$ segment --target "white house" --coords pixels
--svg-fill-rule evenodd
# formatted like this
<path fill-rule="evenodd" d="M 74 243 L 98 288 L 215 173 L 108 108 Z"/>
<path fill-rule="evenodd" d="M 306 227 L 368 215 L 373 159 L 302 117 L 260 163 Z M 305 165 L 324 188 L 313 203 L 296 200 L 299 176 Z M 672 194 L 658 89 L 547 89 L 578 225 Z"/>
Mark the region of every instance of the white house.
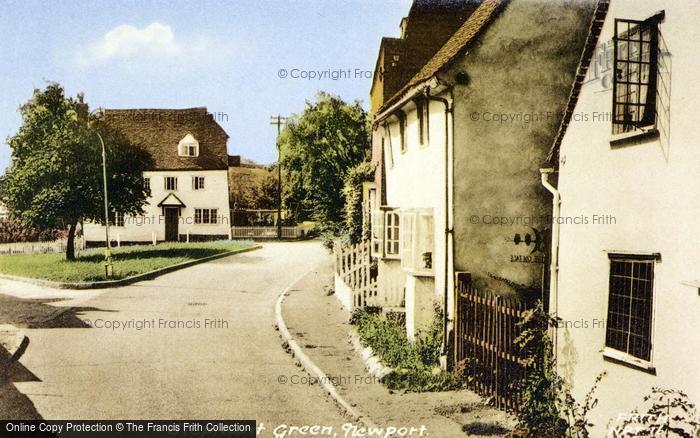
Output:
<path fill-rule="evenodd" d="M 130 242 L 204 240 L 228 238 L 230 234 L 230 226 L 227 143 L 228 135 L 204 107 L 185 109 L 119 109 L 105 110 L 103 116 L 105 121 L 123 133 L 128 140 L 144 148 L 153 158 L 154 167 L 144 172 L 144 180 L 150 191 L 144 216 L 126 216 L 116 211 L 110 226 L 111 241 Z M 104 226 L 97 224 L 85 224 L 84 237 L 87 242 L 103 242 L 105 237 Z"/>
<path fill-rule="evenodd" d="M 696 239 L 700 206 L 695 200 L 700 194 L 700 125 L 693 109 L 700 96 L 697 82 L 700 60 L 695 51 L 700 35 L 697 20 L 700 15 L 700 3 L 651 0 L 614 0 L 598 18 L 600 25 L 591 29 L 586 47 L 598 47 L 584 53 L 562 125 L 553 147 L 550 161 L 559 171 L 557 188 L 560 198 L 560 232 L 553 237 L 553 251 L 558 250 L 558 278 L 550 307 L 562 320 L 557 336 L 558 368 L 573 383 L 574 395 L 581 400 L 599 373 L 607 372 L 596 394 L 600 404 L 590 413 L 596 426 L 592 436 L 604 436 L 610 420 L 641 406 L 653 387 L 683 390 L 695 404 L 700 403 L 700 379 L 697 372 L 700 361 L 700 253 Z"/>
<path fill-rule="evenodd" d="M 373 159 L 376 165 L 373 225 L 373 253 L 378 260 L 378 293 L 395 290 L 405 293 L 406 329 L 411 338 L 431 321 L 435 302 L 444 310 L 445 339 L 452 339 L 455 314 L 455 277 L 458 272 L 478 289 L 530 299 L 547 297 L 546 241 L 550 223 L 526 220 L 548 217 L 552 202 L 541 184 L 538 170 L 547 157 L 564 109 L 594 9 L 594 2 L 553 1 L 542 4 L 528 0 L 487 0 L 475 3 L 414 1 L 409 17 L 402 22 L 402 39 L 383 39 L 372 89 L 373 127 Z M 471 6 L 429 56 L 412 71 L 410 36 L 419 34 L 422 45 L 437 42 L 422 34 L 419 27 L 437 16 L 434 8 L 453 8 Z M 411 21 L 422 8 L 432 9 L 426 20 Z M 407 78 L 401 64 L 411 71 Z"/>

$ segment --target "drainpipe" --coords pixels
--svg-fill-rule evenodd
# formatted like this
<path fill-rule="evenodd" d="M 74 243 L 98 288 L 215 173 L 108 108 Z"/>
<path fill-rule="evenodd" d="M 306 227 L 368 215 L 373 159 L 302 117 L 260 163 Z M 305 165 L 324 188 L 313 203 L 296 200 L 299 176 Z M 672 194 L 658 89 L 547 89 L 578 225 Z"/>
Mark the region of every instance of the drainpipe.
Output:
<path fill-rule="evenodd" d="M 430 88 L 425 88 L 425 94 L 428 107 L 431 100 L 442 103 L 445 108 L 445 140 L 444 144 L 445 158 L 445 165 L 444 169 L 445 175 L 445 186 L 444 199 L 445 203 L 444 242 L 444 277 L 443 330 L 442 351 L 443 355 L 448 353 L 448 342 L 447 338 L 448 320 L 448 309 L 449 261 L 449 236 L 453 231 L 450 225 L 449 182 L 449 132 L 450 116 L 453 112 L 453 107 L 450 106 L 450 101 L 441 97 L 435 97 L 430 95 Z M 452 93 L 451 87 L 449 92 Z"/>
<path fill-rule="evenodd" d="M 552 168 L 540 169 L 542 185 L 553 195 L 552 204 L 553 218 L 552 227 L 550 273 L 550 282 L 549 313 L 556 317 L 558 313 L 558 263 L 559 241 L 559 224 L 558 219 L 560 215 L 561 198 L 560 193 L 548 180 L 550 174 L 556 171 Z M 556 358 L 557 346 L 557 326 L 555 326 L 553 340 L 554 353 Z"/>

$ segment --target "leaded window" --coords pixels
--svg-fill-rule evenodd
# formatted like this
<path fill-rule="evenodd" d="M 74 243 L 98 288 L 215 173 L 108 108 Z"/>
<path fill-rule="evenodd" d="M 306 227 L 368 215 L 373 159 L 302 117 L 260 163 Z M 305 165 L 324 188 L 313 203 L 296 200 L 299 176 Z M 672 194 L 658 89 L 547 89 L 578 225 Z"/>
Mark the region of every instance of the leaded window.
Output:
<path fill-rule="evenodd" d="M 615 19 L 614 60 L 615 72 L 613 76 L 613 117 L 612 128 L 613 134 L 623 134 L 636 131 L 644 132 L 655 127 L 656 123 L 656 101 L 658 58 L 658 16 L 644 21 Z"/>
<path fill-rule="evenodd" d="M 609 291 L 608 308 L 606 327 L 606 346 L 629 355 L 649 362 L 651 358 L 652 337 L 652 317 L 654 270 L 656 259 L 652 256 L 628 255 L 611 255 L 610 260 Z"/>

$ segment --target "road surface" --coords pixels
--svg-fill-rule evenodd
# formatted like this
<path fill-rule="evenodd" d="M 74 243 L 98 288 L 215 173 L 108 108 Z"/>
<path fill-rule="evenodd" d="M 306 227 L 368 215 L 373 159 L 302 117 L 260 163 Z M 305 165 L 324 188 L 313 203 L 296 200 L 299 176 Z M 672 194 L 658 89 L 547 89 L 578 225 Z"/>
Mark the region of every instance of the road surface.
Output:
<path fill-rule="evenodd" d="M 328 255 L 318 242 L 266 243 L 263 249 L 217 260 L 162 276 L 157 279 L 53 304 L 76 307 L 50 324 L 57 327 L 26 330 L 32 343 L 20 363 L 37 378 L 15 383 L 16 389 L 33 403 L 37 413 L 45 419 L 255 419 L 269 429 L 280 424 L 338 426 L 346 422 L 334 404 L 326 398 L 320 387 L 289 383 L 293 376 L 305 376 L 281 346 L 281 340 L 274 326 L 274 303 L 279 293 L 301 275 L 313 269 Z"/>

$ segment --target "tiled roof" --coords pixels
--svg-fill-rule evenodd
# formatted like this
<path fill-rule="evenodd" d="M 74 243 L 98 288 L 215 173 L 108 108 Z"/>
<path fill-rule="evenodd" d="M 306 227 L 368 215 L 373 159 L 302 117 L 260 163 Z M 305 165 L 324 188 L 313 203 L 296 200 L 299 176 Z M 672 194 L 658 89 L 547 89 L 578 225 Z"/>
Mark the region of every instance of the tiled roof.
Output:
<path fill-rule="evenodd" d="M 608 11 L 610 0 L 598 0 L 596 6 L 590 26 L 589 31 L 573 85 L 571 90 L 565 112 L 559 127 L 557 135 L 554 141 L 547 160 L 551 163 L 555 163 L 559 157 L 559 149 L 562 141 L 572 117 L 592 58 L 595 52 L 596 45 Z"/>
<path fill-rule="evenodd" d="M 437 73 L 450 65 L 469 45 L 489 23 L 498 11 L 500 6 L 506 3 L 506 0 L 484 0 L 471 14 L 446 42 L 398 92 L 387 101 L 383 105 L 382 109 L 385 109 L 400 99 L 411 88 L 431 78 Z"/>
<path fill-rule="evenodd" d="M 390 98 L 405 85 L 446 42 L 478 7 L 482 0 L 414 0 L 406 19 L 405 34 L 400 38 L 392 38 L 386 37 L 382 39 L 375 72 L 382 72 L 383 80 L 382 101 Z M 383 65 L 378 65 L 383 54 L 384 60 Z M 375 76 L 374 83 L 379 80 Z"/>
<path fill-rule="evenodd" d="M 207 111 L 204 107 L 183 109 L 106 109 L 103 114 L 104 121 L 121 132 L 130 141 L 141 146 L 152 155 L 154 166 L 151 170 L 226 170 L 228 166 L 227 141 L 228 135 Z M 180 157 L 178 153 L 178 142 L 189 133 L 199 142 L 199 155 L 195 157 Z"/>

